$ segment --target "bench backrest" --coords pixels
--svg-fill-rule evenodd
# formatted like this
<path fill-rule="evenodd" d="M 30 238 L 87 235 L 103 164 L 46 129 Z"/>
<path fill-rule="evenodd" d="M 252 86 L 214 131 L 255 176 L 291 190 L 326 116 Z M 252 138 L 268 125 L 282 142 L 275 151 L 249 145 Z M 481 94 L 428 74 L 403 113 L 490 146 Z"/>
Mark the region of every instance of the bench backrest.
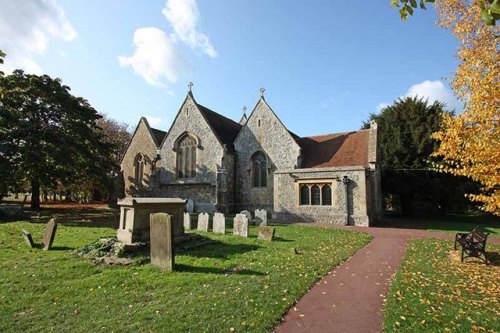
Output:
<path fill-rule="evenodd" d="M 471 236 L 473 240 L 473 241 L 477 242 L 482 243 L 486 242 L 487 236 L 489 235 L 488 233 L 484 233 L 477 229 L 474 229 L 472 232 Z"/>

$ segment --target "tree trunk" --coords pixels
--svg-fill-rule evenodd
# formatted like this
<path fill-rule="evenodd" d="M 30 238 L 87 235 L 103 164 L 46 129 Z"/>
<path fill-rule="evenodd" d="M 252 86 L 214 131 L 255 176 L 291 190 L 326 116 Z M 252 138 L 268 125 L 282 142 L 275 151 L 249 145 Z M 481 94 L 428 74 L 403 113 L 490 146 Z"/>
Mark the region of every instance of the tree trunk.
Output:
<path fill-rule="evenodd" d="M 38 180 L 32 179 L 31 182 L 31 189 L 32 193 L 31 202 L 31 209 L 34 210 L 39 210 L 40 208 L 40 184 Z"/>

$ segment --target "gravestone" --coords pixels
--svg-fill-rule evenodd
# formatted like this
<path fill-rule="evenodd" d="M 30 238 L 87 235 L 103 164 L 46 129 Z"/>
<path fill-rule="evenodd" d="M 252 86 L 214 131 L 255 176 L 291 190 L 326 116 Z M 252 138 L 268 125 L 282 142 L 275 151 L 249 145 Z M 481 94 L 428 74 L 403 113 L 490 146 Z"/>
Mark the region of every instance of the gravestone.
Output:
<path fill-rule="evenodd" d="M 267 211 L 264 209 L 259 209 L 255 210 L 255 216 L 256 224 L 260 226 L 267 226 Z"/>
<path fill-rule="evenodd" d="M 214 213 L 213 222 L 213 232 L 216 233 L 221 234 L 225 234 L 225 218 L 223 213 Z"/>
<path fill-rule="evenodd" d="M 22 234 L 25 241 L 27 245 L 31 248 L 35 247 L 35 245 L 33 241 L 32 236 L 28 231 L 24 230 L 22 230 Z"/>
<path fill-rule="evenodd" d="M 233 230 L 233 234 L 236 235 L 244 237 L 248 237 L 248 220 L 245 215 L 241 214 L 237 214 L 234 219 Z"/>
<path fill-rule="evenodd" d="M 252 216 L 250 212 L 246 210 L 244 210 L 239 213 L 242 214 L 246 216 L 249 224 L 252 225 L 253 223 Z"/>
<path fill-rule="evenodd" d="M 275 228 L 274 227 L 264 226 L 260 226 L 259 228 L 258 235 L 258 239 L 261 240 L 272 241 L 274 237 L 275 232 Z"/>
<path fill-rule="evenodd" d="M 173 232 L 174 234 L 172 219 L 172 215 L 164 213 L 155 213 L 150 215 L 150 248 L 151 264 L 158 267 L 163 270 L 171 272 L 173 270 L 175 262 L 175 258 L 173 244 Z"/>
<path fill-rule="evenodd" d="M 202 231 L 208 232 L 209 228 L 209 214 L 207 213 L 200 213 L 198 216 L 198 221 L 197 230 Z"/>
<path fill-rule="evenodd" d="M 50 219 L 45 228 L 42 241 L 42 249 L 46 251 L 47 250 L 49 250 L 52 246 L 55 236 L 57 229 L 57 223 L 53 217 L 52 219 Z"/>
<path fill-rule="evenodd" d="M 189 213 L 184 213 L 183 220 L 184 229 L 187 230 L 191 230 L 192 228 L 191 221 L 191 217 Z"/>
<path fill-rule="evenodd" d="M 194 208 L 195 204 L 194 205 L 194 200 L 190 199 L 188 199 L 186 203 L 186 210 L 188 213 L 192 213 L 194 212 Z"/>

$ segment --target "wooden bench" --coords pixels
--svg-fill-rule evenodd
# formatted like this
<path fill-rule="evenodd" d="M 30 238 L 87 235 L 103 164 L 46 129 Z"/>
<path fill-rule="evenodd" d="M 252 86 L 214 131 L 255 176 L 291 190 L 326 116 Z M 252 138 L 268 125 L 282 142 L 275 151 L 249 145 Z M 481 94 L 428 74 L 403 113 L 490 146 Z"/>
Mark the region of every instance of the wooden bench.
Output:
<path fill-rule="evenodd" d="M 486 243 L 489 233 L 482 233 L 479 229 L 475 228 L 472 232 L 468 233 L 457 233 L 455 239 L 454 249 L 456 250 L 458 245 L 462 246 L 461 261 L 462 263 L 466 257 L 475 257 L 481 259 L 488 264 L 485 251 L 486 249 Z"/>

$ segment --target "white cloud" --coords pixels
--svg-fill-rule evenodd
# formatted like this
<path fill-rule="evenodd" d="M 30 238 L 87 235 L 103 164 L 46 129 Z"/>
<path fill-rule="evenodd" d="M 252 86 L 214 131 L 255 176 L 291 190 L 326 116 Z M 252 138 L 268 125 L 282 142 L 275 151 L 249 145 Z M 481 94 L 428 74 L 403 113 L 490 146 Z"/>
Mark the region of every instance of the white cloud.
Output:
<path fill-rule="evenodd" d="M 436 101 L 440 101 L 445 103 L 448 110 L 454 110 L 459 111 L 464 107 L 458 100 L 450 89 L 448 89 L 440 80 L 430 81 L 432 80 L 427 80 L 420 83 L 411 86 L 405 94 L 399 98 L 408 97 L 416 97 L 420 98 L 427 99 L 429 103 L 433 103 Z M 382 108 L 390 105 L 393 103 L 382 102 L 384 103 L 379 103 L 376 107 L 377 111 L 380 112 Z"/>
<path fill-rule="evenodd" d="M 153 127 L 158 126 L 161 122 L 162 124 L 162 119 L 158 117 L 150 116 L 145 116 L 150 126 Z"/>
<path fill-rule="evenodd" d="M 5 69 L 8 72 L 16 68 L 20 68 L 28 72 L 40 73 L 42 68 L 31 58 L 36 54 L 43 54 L 46 50 L 51 39 L 61 39 L 67 41 L 71 41 L 77 38 L 77 33 L 66 16 L 64 12 L 58 5 L 55 0 L 3 0 L 1 5 L 0 16 L 0 47 L 7 55 L 5 63 Z"/>
<path fill-rule="evenodd" d="M 199 14 L 196 1 L 194 0 L 168 0 L 162 12 L 169 22 L 174 30 L 174 36 L 194 49 L 199 49 L 204 53 L 213 58 L 217 56 L 217 53 L 211 43 L 207 35 L 204 34 L 197 31 L 197 22 L 199 18 Z"/>
<path fill-rule="evenodd" d="M 164 86 L 164 79 L 172 83 L 177 82 L 185 66 L 184 61 L 177 50 L 174 42 L 160 29 L 154 27 L 138 28 L 134 33 L 133 41 L 135 48 L 134 54 L 128 57 L 124 56 L 118 57 L 120 66 L 125 67 L 131 67 L 136 74 L 144 78 L 147 83 L 161 87 Z"/>

